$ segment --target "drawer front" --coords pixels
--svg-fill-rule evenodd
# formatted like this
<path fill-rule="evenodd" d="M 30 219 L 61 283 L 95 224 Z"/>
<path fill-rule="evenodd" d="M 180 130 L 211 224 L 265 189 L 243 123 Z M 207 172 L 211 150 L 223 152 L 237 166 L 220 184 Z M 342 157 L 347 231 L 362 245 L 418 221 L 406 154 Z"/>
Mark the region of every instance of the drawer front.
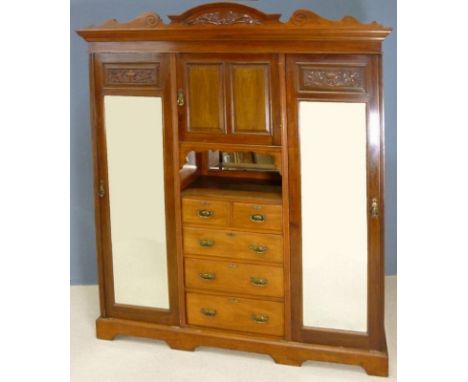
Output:
<path fill-rule="evenodd" d="M 257 300 L 233 297 L 215 296 L 192 293 L 187 293 L 187 320 L 189 324 L 208 327 L 243 331 L 247 332 L 281 336 L 284 334 L 284 321 L 283 317 L 284 311 L 283 303 Z"/>
<path fill-rule="evenodd" d="M 233 226 L 241 228 L 273 230 L 278 231 L 282 231 L 282 205 L 272 205 L 235 202 L 233 202 Z"/>
<path fill-rule="evenodd" d="M 249 294 L 259 296 L 283 297 L 283 269 L 280 267 L 261 265 L 244 264 L 236 262 L 216 261 L 185 258 L 185 273 L 186 287 L 191 288 L 224 292 L 233 293 Z"/>
<path fill-rule="evenodd" d="M 223 257 L 230 257 L 234 259 L 259 260 L 267 262 L 283 263 L 283 239 L 281 235 L 269 234 L 259 234 L 243 232 L 239 232 L 192 228 L 186 227 L 184 230 L 184 252 L 187 254 L 193 254 Z"/>
<path fill-rule="evenodd" d="M 184 198 L 183 201 L 183 219 L 184 223 L 188 223 L 204 225 L 219 225 L 224 226 L 228 224 L 230 207 L 228 202 L 203 200 L 196 199 Z"/>

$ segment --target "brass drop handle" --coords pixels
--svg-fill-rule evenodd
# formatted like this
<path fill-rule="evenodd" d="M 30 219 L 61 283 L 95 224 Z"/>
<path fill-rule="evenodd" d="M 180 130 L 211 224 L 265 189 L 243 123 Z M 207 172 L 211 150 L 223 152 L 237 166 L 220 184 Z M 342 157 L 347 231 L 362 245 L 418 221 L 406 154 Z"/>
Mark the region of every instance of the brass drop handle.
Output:
<path fill-rule="evenodd" d="M 377 218 L 379 214 L 379 208 L 377 198 L 373 198 L 371 202 L 371 214 L 372 218 Z"/>
<path fill-rule="evenodd" d="M 268 281 L 266 278 L 255 277 L 251 277 L 250 280 L 250 282 L 254 285 L 259 287 L 263 287 L 267 285 Z"/>
<path fill-rule="evenodd" d="M 185 105 L 185 101 L 183 89 L 179 89 L 177 95 L 177 105 L 181 107 Z"/>
<path fill-rule="evenodd" d="M 216 279 L 216 275 L 215 273 L 207 272 L 201 272 L 200 274 L 199 272 L 199 277 L 205 280 L 212 280 Z"/>
<path fill-rule="evenodd" d="M 267 323 L 269 321 L 269 317 L 268 315 L 260 314 L 252 314 L 251 318 L 257 323 L 262 323 L 260 324 Z"/>
<path fill-rule="evenodd" d="M 200 311 L 203 315 L 210 317 L 216 316 L 217 312 L 215 309 L 213 309 L 202 307 Z"/>
<path fill-rule="evenodd" d="M 213 216 L 214 215 L 214 211 L 205 209 L 201 209 L 203 210 L 197 210 L 197 215 L 202 218 L 209 218 Z"/>
<path fill-rule="evenodd" d="M 213 247 L 215 243 L 214 240 L 206 239 L 203 239 L 199 240 L 199 245 L 202 247 Z"/>
<path fill-rule="evenodd" d="M 99 188 L 98 195 L 101 199 L 102 198 L 105 196 L 105 190 L 104 181 L 101 179 L 99 183 Z"/>
<path fill-rule="evenodd" d="M 258 244 L 251 244 L 250 246 L 249 244 L 249 249 L 256 253 L 256 254 L 261 255 L 265 253 L 268 249 L 266 246 Z"/>
<path fill-rule="evenodd" d="M 266 217 L 264 215 L 260 214 L 254 214 L 250 216 L 250 220 L 254 222 L 260 223 L 265 221 L 266 219 Z"/>

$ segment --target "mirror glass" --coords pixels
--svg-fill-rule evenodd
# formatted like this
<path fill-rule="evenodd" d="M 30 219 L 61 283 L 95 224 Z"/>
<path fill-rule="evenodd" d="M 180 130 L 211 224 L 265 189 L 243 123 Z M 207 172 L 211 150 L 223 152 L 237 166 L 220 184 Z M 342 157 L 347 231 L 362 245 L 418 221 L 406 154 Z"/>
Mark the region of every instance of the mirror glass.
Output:
<path fill-rule="evenodd" d="M 169 309 L 168 274 L 167 265 L 163 151 L 163 118 L 161 97 L 111 96 L 104 96 L 104 108 L 108 171 L 108 192 L 109 196 L 115 302 L 122 304 Z"/>
<path fill-rule="evenodd" d="M 209 163 L 209 168 L 213 170 L 230 171 L 277 171 L 275 160 L 272 155 L 253 152 L 238 152 L 216 151 L 209 151 L 208 155 Z"/>
<path fill-rule="evenodd" d="M 303 324 L 307 327 L 328 328 L 363 332 L 367 332 L 367 263 L 368 249 L 367 245 L 366 146 L 366 103 L 322 102 L 300 101 L 299 106 L 299 131 L 301 172 L 303 299 Z"/>

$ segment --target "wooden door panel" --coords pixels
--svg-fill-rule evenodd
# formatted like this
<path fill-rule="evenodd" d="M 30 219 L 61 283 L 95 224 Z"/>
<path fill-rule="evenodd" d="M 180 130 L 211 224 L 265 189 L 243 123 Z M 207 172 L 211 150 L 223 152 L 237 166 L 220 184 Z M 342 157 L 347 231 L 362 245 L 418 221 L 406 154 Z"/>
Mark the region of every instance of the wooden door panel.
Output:
<path fill-rule="evenodd" d="M 270 134 L 270 112 L 269 89 L 269 65 L 262 64 L 258 65 L 246 64 L 232 64 L 230 70 L 232 89 L 232 131 L 236 134 L 248 133 L 261 134 Z"/>
<path fill-rule="evenodd" d="M 199 132 L 215 134 L 223 133 L 225 129 L 224 119 L 223 80 L 223 64 L 191 64 L 186 67 L 187 73 L 187 88 L 188 126 L 188 131 L 196 133 Z"/>

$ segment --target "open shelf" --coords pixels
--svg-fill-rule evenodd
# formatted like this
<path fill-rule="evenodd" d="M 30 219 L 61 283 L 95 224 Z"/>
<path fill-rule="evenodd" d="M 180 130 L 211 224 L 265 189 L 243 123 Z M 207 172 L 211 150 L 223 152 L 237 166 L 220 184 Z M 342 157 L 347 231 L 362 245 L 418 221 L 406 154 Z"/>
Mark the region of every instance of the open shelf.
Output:
<path fill-rule="evenodd" d="M 200 176 L 186 187 L 186 188 L 182 193 L 183 195 L 198 194 L 203 194 L 204 196 L 221 195 L 228 197 L 235 193 L 236 195 L 243 194 L 251 196 L 281 200 L 282 194 L 281 185 L 281 181 L 273 180 L 245 179 L 233 179 L 220 177 Z"/>

